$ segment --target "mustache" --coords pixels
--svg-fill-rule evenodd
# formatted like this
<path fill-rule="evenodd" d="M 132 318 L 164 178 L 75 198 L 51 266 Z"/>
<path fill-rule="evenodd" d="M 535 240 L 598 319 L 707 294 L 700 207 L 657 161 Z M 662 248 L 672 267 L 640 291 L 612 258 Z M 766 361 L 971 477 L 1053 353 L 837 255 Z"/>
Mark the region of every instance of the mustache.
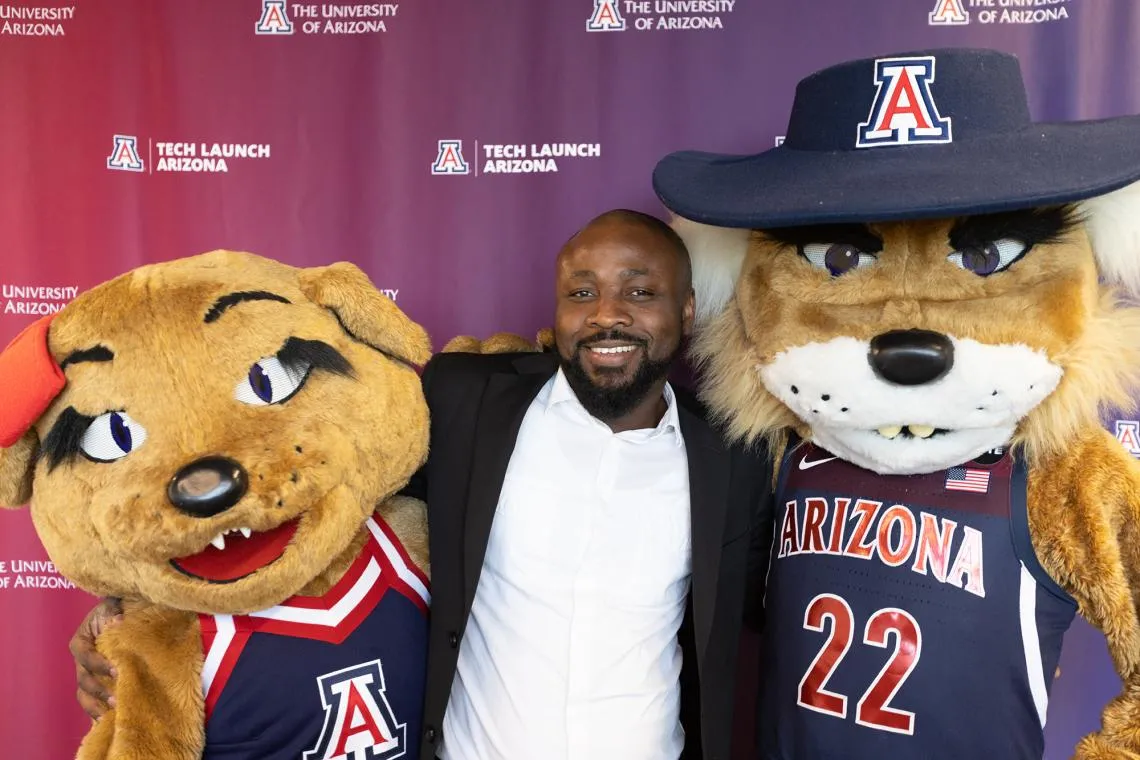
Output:
<path fill-rule="evenodd" d="M 599 332 L 578 341 L 575 346 L 576 351 L 584 349 L 594 344 L 606 341 L 618 341 L 638 345 L 643 347 L 647 346 L 648 341 L 646 339 L 633 336 L 619 330 L 608 330 Z"/>

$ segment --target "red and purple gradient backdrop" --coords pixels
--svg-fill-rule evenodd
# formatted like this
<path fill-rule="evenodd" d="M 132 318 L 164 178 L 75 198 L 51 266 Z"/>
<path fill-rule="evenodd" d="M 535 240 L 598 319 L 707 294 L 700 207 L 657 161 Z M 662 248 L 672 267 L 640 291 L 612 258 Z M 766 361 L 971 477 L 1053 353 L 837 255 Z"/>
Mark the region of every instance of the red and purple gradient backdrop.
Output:
<path fill-rule="evenodd" d="M 224 247 L 249 250 L 302 266 L 352 259 L 431 333 L 437 349 L 451 336 L 507 330 L 529 334 L 549 322 L 553 254 L 586 218 L 614 206 L 665 214 L 651 192 L 650 172 L 661 155 L 680 148 L 749 153 L 768 148 L 783 131 L 795 83 L 805 74 L 843 59 L 936 46 L 992 46 L 1021 56 L 1033 114 L 1038 120 L 1088 119 L 1140 112 L 1140 2 L 1126 0 L 714 0 L 693 3 L 658 0 L 397 0 L 389 5 L 238 0 L 0 0 L 0 346 L 40 313 L 58 308 L 75 293 L 139 265 Z M 66 641 L 94 600 L 79 590 L 61 588 L 24 512 L 0 514 L 0 670 L 7 693 L 0 714 L 0 743 L 36 760 L 69 757 L 89 723 L 74 701 L 74 674 Z M 1080 620 L 1069 635 L 1049 710 L 1048 757 L 1065 758 L 1078 736 L 1097 727 L 1099 709 L 1119 689 L 1100 636 Z M 1125 445 L 1140 455 L 1136 422 L 1111 420 Z"/>

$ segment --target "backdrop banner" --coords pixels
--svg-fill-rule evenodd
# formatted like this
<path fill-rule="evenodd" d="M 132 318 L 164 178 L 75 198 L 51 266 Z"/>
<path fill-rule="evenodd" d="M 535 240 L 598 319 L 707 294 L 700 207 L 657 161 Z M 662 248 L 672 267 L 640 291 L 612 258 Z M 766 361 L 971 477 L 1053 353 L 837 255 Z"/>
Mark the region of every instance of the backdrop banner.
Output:
<path fill-rule="evenodd" d="M 409 315 L 429 328 L 436 350 L 455 334 L 533 333 L 551 322 L 553 259 L 562 242 L 590 217 L 612 207 L 626 207 L 666 216 L 651 190 L 651 170 L 662 155 L 680 149 L 749 153 L 772 147 L 784 132 L 797 80 L 843 59 L 930 47 L 993 47 L 1019 55 L 1036 120 L 1092 119 L 1140 112 L 1140 3 L 1135 0 L 415 0 L 303 3 L 275 0 L 0 0 L 0 347 L 38 316 L 57 311 L 79 292 L 137 266 L 221 248 L 249 250 L 299 266 L 353 260 Z M 0 716 L 2 744 L 30 760 L 69 758 L 90 722 L 75 702 L 75 674 L 66 642 L 95 600 L 57 575 L 23 510 L 0 514 L 0 648 L 7 693 Z M 1047 758 L 1065 759 L 1080 736 L 1099 727 L 1099 710 L 1119 689 L 1102 636 L 1080 619 L 1069 633 L 1049 707 Z M 1110 419 L 1105 423 L 1128 449 L 1140 457 L 1140 422 Z"/>

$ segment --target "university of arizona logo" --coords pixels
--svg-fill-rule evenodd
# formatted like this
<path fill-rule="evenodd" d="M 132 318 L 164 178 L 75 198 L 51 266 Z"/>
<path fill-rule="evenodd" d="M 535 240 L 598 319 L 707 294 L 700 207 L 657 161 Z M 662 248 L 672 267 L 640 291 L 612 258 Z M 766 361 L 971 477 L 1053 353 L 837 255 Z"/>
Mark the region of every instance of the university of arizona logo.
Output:
<path fill-rule="evenodd" d="M 108 169 L 124 171 L 143 172 L 145 168 L 143 160 L 140 158 L 137 147 L 137 136 L 114 135 L 114 145 L 111 153 L 106 160 L 106 165 Z"/>
<path fill-rule="evenodd" d="M 867 121 L 859 124 L 856 143 L 858 148 L 927 143 L 952 143 L 951 119 L 941 117 L 929 87 L 935 78 L 935 58 L 929 57 L 877 59 L 875 65 L 875 80 L 877 91 Z"/>
<path fill-rule="evenodd" d="M 289 19 L 286 8 L 286 0 L 262 0 L 262 8 L 261 15 L 255 27 L 255 33 L 259 35 L 292 35 L 294 31 L 293 23 Z"/>
<path fill-rule="evenodd" d="M 387 760 L 405 755 L 406 723 L 397 723 L 386 697 L 382 667 L 379 659 L 318 677 L 322 704 L 325 710 L 325 721 L 316 746 L 303 754 L 303 760 L 331 760 L 343 758 L 354 760 Z"/>
<path fill-rule="evenodd" d="M 590 32 L 599 32 L 622 31 L 626 30 L 626 23 L 619 11 L 617 5 L 617 0 L 594 0 L 594 9 L 587 22 L 586 29 Z"/>
<path fill-rule="evenodd" d="M 965 25 L 969 23 L 969 14 L 963 6 L 963 0 L 936 0 L 935 9 L 928 14 L 928 25 L 943 26 L 950 26 Z"/>
<path fill-rule="evenodd" d="M 1140 457 L 1140 422 L 1129 420 L 1116 420 L 1115 425 L 1115 436 L 1122 446 L 1135 457 Z"/>
<path fill-rule="evenodd" d="M 462 140 L 438 140 L 438 146 L 437 155 L 431 169 L 432 175 L 467 175 L 470 170 L 468 162 L 464 158 L 462 152 Z"/>

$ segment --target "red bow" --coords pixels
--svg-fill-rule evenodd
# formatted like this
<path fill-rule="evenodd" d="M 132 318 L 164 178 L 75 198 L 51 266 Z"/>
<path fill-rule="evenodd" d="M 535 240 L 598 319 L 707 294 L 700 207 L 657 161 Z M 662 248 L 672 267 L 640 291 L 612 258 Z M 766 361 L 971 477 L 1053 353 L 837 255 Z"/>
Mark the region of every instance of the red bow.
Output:
<path fill-rule="evenodd" d="M 0 447 L 6 448 L 14 445 L 43 414 L 66 385 L 66 379 L 61 369 L 52 357 L 48 347 L 48 331 L 55 314 L 39 318 L 15 337 L 0 354 Z"/>

